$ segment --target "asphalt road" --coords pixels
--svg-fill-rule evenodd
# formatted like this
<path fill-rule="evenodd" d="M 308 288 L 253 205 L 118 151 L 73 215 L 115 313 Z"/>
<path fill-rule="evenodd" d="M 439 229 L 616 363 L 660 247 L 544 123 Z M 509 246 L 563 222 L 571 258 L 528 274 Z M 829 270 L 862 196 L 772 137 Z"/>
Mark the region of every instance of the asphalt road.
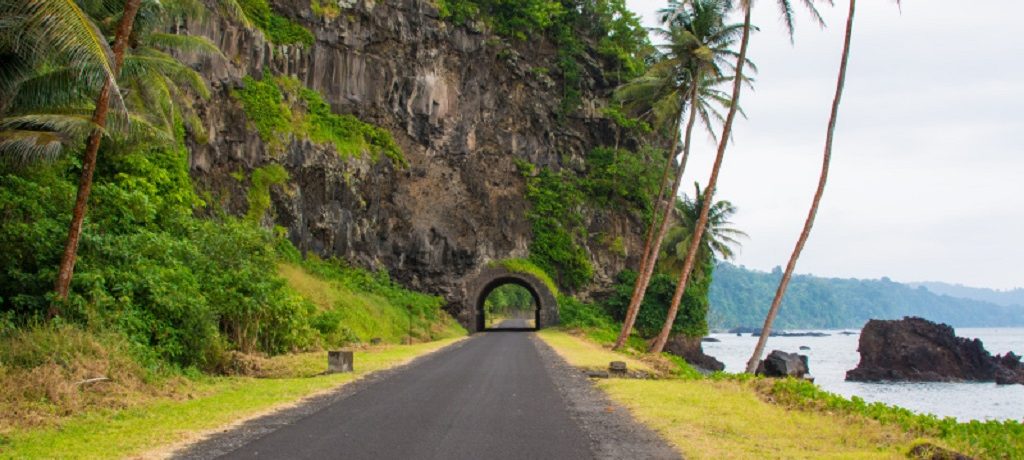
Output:
<path fill-rule="evenodd" d="M 531 320 L 523 319 L 515 319 L 506 319 L 496 325 L 493 326 L 489 329 L 521 329 L 519 330 L 527 329 L 531 329 L 534 327 Z"/>
<path fill-rule="evenodd" d="M 305 417 L 277 429 L 221 457 L 232 459 L 264 458 L 311 459 L 333 458 L 356 459 L 575 459 L 592 458 L 589 440 L 580 427 L 570 416 L 566 403 L 542 362 L 542 358 L 526 332 L 496 332 L 477 334 L 462 345 L 438 352 L 358 392 Z"/>

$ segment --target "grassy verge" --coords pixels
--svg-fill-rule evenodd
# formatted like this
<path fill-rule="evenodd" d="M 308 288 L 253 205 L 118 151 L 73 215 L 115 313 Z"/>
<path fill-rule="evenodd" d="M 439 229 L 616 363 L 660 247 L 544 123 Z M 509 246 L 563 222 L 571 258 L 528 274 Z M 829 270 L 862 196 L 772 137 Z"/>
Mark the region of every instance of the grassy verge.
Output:
<path fill-rule="evenodd" d="M 653 380 L 614 379 L 598 381 L 597 385 L 615 401 L 628 408 L 638 420 L 656 430 L 688 458 L 902 458 L 918 439 L 916 435 L 896 426 L 858 415 L 799 409 L 767 401 L 756 388 L 753 380 L 727 379 L 700 379 L 688 374 L 685 378 L 675 377 Z M 606 366 L 608 361 L 618 359 L 639 367 L 646 364 L 629 355 L 616 353 L 589 341 L 560 331 L 546 330 L 538 335 L 572 365 L 586 368 L 599 365 Z"/>
<path fill-rule="evenodd" d="M 304 353 L 268 359 L 263 368 L 271 376 L 290 376 L 285 378 L 217 377 L 201 377 L 192 385 L 184 399 L 160 398 L 128 409 L 92 411 L 71 417 L 58 426 L 10 433 L 0 440 L 0 458 L 110 458 L 113 452 L 122 457 L 145 456 L 160 456 L 171 452 L 167 449 L 154 451 L 154 447 L 179 445 L 243 420 L 290 405 L 301 399 L 355 380 L 371 372 L 395 366 L 453 343 L 460 339 L 448 339 L 440 341 L 406 346 L 394 346 L 355 352 L 355 373 L 317 376 L 326 366 L 324 353 Z"/>

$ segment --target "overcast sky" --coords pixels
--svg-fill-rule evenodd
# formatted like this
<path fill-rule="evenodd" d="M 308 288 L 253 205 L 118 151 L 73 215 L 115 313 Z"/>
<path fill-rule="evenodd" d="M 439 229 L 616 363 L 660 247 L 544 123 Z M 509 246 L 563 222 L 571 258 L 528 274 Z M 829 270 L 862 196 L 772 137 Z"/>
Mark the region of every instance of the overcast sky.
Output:
<path fill-rule="evenodd" d="M 830 181 L 811 237 L 796 271 L 823 276 L 870 278 L 889 277 L 897 281 L 939 281 L 1003 289 L 1024 286 L 1024 64 L 1024 42 L 1017 23 L 1024 14 L 1024 0 L 986 0 L 971 2 L 944 0 L 903 0 L 902 12 L 889 0 L 859 1 L 848 77 L 836 135 Z M 750 235 L 735 263 L 762 270 L 786 263 L 805 218 L 819 174 L 825 129 L 834 87 L 848 2 L 837 0 L 835 8 L 822 7 L 829 29 L 822 31 L 802 13 L 793 46 L 783 31 L 773 0 L 761 0 L 755 4 L 754 23 L 762 29 L 751 38 L 750 55 L 759 67 L 755 92 L 745 91 L 740 101 L 750 120 L 738 120 L 719 182 L 718 198 L 731 200 L 739 209 L 734 224 Z M 715 146 L 706 142 L 695 144 L 682 189 L 691 194 L 693 181 L 707 182 Z M 664 6 L 665 0 L 626 0 L 650 27 L 655 25 L 655 11 Z"/>

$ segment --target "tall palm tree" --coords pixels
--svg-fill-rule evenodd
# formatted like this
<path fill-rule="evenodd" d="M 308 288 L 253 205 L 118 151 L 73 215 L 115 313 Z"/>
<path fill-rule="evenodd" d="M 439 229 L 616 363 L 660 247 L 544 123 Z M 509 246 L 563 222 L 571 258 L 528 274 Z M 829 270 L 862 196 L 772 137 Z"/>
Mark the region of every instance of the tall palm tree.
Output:
<path fill-rule="evenodd" d="M 668 42 L 662 46 L 665 56 L 652 67 L 646 75 L 619 90 L 620 96 L 635 103 L 647 104 L 651 113 L 657 118 L 667 118 L 664 114 L 672 114 L 673 143 L 659 195 L 641 259 L 640 269 L 622 327 L 614 348 L 622 348 L 631 333 L 649 283 L 653 274 L 658 252 L 669 226 L 671 205 L 675 201 L 691 149 L 693 130 L 698 117 L 714 138 L 713 122 L 722 120 L 714 105 L 728 105 L 729 100 L 715 86 L 728 79 L 726 71 L 732 69 L 728 60 L 736 54 L 731 50 L 742 26 L 723 22 L 730 4 L 721 0 L 694 0 L 684 15 L 673 17 L 667 24 L 667 28 L 657 30 Z M 678 143 L 683 113 L 688 111 L 682 156 L 676 168 L 671 191 L 666 197 L 664 184 Z"/>
<path fill-rule="evenodd" d="M 682 271 L 686 254 L 696 223 L 699 219 L 704 198 L 704 193 L 700 188 L 699 184 L 695 184 L 695 193 L 692 199 L 685 198 L 676 200 L 675 210 L 680 224 L 675 226 L 667 233 L 662 249 L 664 256 L 658 262 L 659 271 L 677 275 Z M 731 217 L 735 215 L 737 208 L 727 200 L 714 201 L 708 216 L 708 223 L 696 258 L 701 262 L 707 262 L 715 259 L 730 260 L 735 257 L 734 248 L 740 245 L 738 239 L 747 237 L 746 233 L 732 227 Z"/>
<path fill-rule="evenodd" d="M 77 254 L 78 243 L 80 238 L 95 169 L 104 127 L 106 126 L 113 79 L 107 79 L 103 84 L 98 95 L 92 120 L 95 126 L 87 141 L 82 163 L 82 172 L 66 243 L 59 268 L 55 288 L 57 299 L 62 301 L 67 298 Z M 124 60 L 125 51 L 133 28 L 135 18 L 141 4 L 141 0 L 125 0 L 123 11 L 115 33 L 113 46 L 114 62 L 113 71 L 115 75 L 119 74 Z M 48 315 L 52 317 L 60 314 L 60 307 L 55 302 L 51 307 Z"/>
<path fill-rule="evenodd" d="M 843 47 L 836 88 L 827 127 L 822 166 L 816 191 L 806 220 L 793 252 L 790 257 L 769 310 L 757 344 L 753 353 L 747 364 L 746 372 L 751 373 L 755 372 L 762 355 L 773 324 L 801 253 L 810 235 L 827 182 L 831 159 L 835 128 L 837 123 L 839 109 L 844 89 L 852 38 L 853 28 L 856 9 L 856 0 L 850 0 Z"/>
<path fill-rule="evenodd" d="M 700 217 L 697 222 L 682 270 L 666 319 L 661 331 L 652 343 L 649 351 L 653 353 L 661 353 L 668 340 L 683 294 L 688 283 L 696 260 L 697 246 L 701 240 L 707 224 L 708 213 L 711 207 L 711 200 L 715 191 L 722 164 L 738 109 L 744 78 L 743 70 L 747 63 L 747 54 L 752 27 L 751 20 L 752 0 L 741 0 L 739 6 L 744 14 L 743 31 L 739 53 L 736 57 L 736 62 L 731 101 L 722 129 L 722 134 L 718 140 L 718 147 L 710 178 L 709 178 Z M 775 0 L 778 4 L 791 39 L 793 35 L 793 10 L 790 0 Z M 821 25 L 825 24 L 811 0 L 800 0 L 811 12 L 813 18 Z"/>

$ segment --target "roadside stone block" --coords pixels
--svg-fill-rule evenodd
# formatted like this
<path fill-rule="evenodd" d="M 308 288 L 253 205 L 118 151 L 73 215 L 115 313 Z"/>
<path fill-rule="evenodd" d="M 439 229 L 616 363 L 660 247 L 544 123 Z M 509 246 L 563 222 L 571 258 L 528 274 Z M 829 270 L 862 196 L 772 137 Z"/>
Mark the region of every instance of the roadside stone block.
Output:
<path fill-rule="evenodd" d="M 340 350 L 336 351 L 328 351 L 328 366 L 327 373 L 339 373 L 352 372 L 354 368 L 354 354 L 352 350 Z"/>
<path fill-rule="evenodd" d="M 612 361 L 609 365 L 609 373 L 613 375 L 621 376 L 626 375 L 628 369 L 626 363 L 622 361 Z"/>

